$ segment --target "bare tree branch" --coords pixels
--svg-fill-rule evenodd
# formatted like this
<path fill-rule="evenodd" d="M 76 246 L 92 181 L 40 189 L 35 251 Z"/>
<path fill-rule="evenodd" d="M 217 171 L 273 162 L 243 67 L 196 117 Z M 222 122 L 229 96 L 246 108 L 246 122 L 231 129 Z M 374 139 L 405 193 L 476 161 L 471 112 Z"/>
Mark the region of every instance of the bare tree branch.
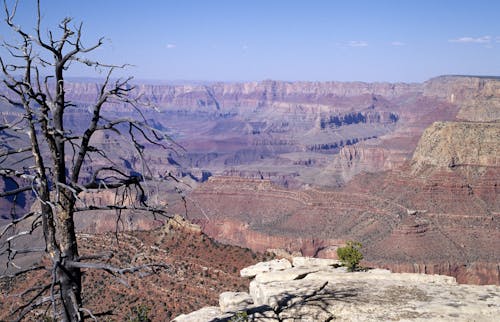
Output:
<path fill-rule="evenodd" d="M 46 267 L 41 265 L 37 265 L 35 266 L 34 266 L 21 270 L 15 272 L 7 275 L 0 275 L 0 279 L 7 278 L 14 278 L 14 277 L 26 274 L 28 272 L 36 271 L 39 270 L 46 269 Z"/>
<path fill-rule="evenodd" d="M 118 278 L 125 274 L 167 267 L 163 264 L 151 264 L 126 268 L 117 268 L 106 263 L 88 262 L 88 260 L 101 261 L 110 259 L 112 254 L 88 254 L 80 257 L 75 229 L 74 214 L 83 211 L 116 211 L 118 222 L 122 211 L 147 212 L 155 216 L 171 217 L 165 208 L 152 205 L 149 201 L 154 189 L 149 183 L 175 178 L 171 176 L 154 176 L 145 156 L 145 149 L 152 146 L 174 151 L 183 150 L 167 134 L 149 125 L 142 111 L 148 103 L 140 95 L 134 97 L 135 87 L 130 84 L 131 78 L 112 80 L 113 71 L 127 66 L 104 63 L 84 57 L 104 44 L 103 37 L 88 47 L 82 43 L 83 24 L 74 26 L 71 18 L 64 18 L 54 31 L 49 30 L 42 37 L 42 17 L 40 1 L 37 0 L 36 17 L 33 36 L 15 23 L 18 6 L 17 0 L 10 8 L 4 0 L 5 22 L 18 41 L 14 43 L 4 42 L 1 48 L 11 59 L 0 58 L 1 88 L 0 99 L 12 107 L 13 116 L 5 116 L 0 126 L 0 137 L 8 139 L 0 143 L 0 176 L 5 180 L 11 180 L 14 184 L 0 193 L 0 198 L 16 199 L 23 193 L 30 192 L 30 198 L 36 198 L 38 211 L 27 212 L 19 218 L 11 209 L 11 221 L 0 230 L 0 256 L 7 256 L 7 265 L 17 266 L 15 258 L 21 254 L 44 252 L 46 260 L 52 263 L 45 266 L 33 266 L 0 278 L 12 278 L 45 268 L 51 279 L 48 285 L 29 287 L 23 295 L 32 295 L 13 312 L 21 319 L 37 308 L 45 306 L 54 319 L 65 321 L 80 321 L 88 317 L 95 319 L 95 315 L 82 305 L 82 269 L 104 270 Z M 106 76 L 91 107 L 90 121 L 85 115 L 85 123 L 74 130 L 65 123 L 69 111 L 77 110 L 80 106 L 66 97 L 67 91 L 65 73 L 74 63 L 106 71 Z M 133 156 L 136 170 L 121 167 L 124 158 L 115 159 L 105 146 L 95 142 L 95 134 L 101 130 L 132 145 L 125 151 Z M 138 118 L 110 118 L 104 111 L 108 106 L 127 105 Z M 95 205 L 88 201 L 86 193 L 99 193 L 105 190 L 113 193 L 114 202 L 108 205 Z M 19 242 L 33 235 L 40 226 L 43 233 L 43 247 L 21 246 Z"/>
<path fill-rule="evenodd" d="M 32 190 L 32 188 L 31 186 L 27 186 L 25 187 L 21 187 L 13 190 L 2 192 L 0 192 L 0 197 L 3 197 L 17 195 L 23 192 Z"/>

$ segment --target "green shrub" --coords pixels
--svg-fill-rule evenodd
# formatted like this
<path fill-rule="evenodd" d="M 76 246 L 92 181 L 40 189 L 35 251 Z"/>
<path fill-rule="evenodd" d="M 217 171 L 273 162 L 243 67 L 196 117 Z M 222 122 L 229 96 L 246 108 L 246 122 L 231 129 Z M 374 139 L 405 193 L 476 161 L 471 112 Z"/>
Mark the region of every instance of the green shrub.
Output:
<path fill-rule="evenodd" d="M 150 308 L 143 304 L 140 304 L 140 305 L 133 307 L 128 315 L 128 319 L 127 320 L 131 322 L 150 322 L 151 320 L 149 317 Z"/>
<path fill-rule="evenodd" d="M 247 322 L 248 320 L 248 315 L 247 313 L 243 311 L 244 312 L 239 312 L 230 319 L 229 322 Z"/>
<path fill-rule="evenodd" d="M 362 244 L 358 242 L 352 241 L 348 241 L 345 247 L 341 247 L 337 249 L 337 255 L 342 264 L 347 267 L 348 271 L 354 271 L 358 269 L 359 262 L 364 258 L 360 250 L 362 246 Z"/>

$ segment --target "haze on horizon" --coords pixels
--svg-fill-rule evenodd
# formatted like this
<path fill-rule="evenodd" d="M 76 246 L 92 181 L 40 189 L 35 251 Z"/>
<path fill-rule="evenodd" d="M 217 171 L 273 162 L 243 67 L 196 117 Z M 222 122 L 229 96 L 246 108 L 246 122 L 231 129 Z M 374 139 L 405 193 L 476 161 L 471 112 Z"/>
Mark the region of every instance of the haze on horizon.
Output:
<path fill-rule="evenodd" d="M 122 75 L 134 75 L 137 79 L 158 80 L 240 81 L 271 79 L 291 81 L 387 81 L 420 82 L 432 77 L 445 74 L 484 75 L 500 75 L 500 21 L 497 16 L 500 11 L 500 2 L 484 0 L 474 1 L 429 0 L 415 1 L 264 1 L 193 1 L 116 1 L 42 0 L 43 29 L 53 28 L 64 16 L 74 17 L 74 22 L 83 22 L 84 42 L 89 46 L 101 36 L 105 37 L 106 45 L 93 56 L 106 63 L 122 64 L 127 63 L 133 65 Z M 34 25 L 36 10 L 36 0 L 25 0 L 20 2 L 16 22 L 25 27 Z M 93 70 L 74 66 L 69 76 L 78 77 L 96 76 Z M 13 40 L 13 36 L 2 23 L 0 30 L 0 40 Z"/>

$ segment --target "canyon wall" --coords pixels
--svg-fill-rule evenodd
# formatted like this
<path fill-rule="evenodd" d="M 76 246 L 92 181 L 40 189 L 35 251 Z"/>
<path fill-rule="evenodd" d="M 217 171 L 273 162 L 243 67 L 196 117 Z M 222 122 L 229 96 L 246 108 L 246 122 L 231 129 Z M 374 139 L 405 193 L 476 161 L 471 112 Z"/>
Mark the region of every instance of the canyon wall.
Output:
<path fill-rule="evenodd" d="M 411 108 L 401 109 L 398 114 L 406 123 L 397 129 L 378 138 L 341 147 L 335 157 L 326 161 L 324 167 L 342 173 L 343 187 L 335 189 L 285 189 L 254 179 L 248 180 L 226 177 L 214 178 L 193 191 L 193 202 L 205 210 L 205 218 L 191 212 L 215 238 L 257 249 L 270 248 L 284 248 L 290 252 L 301 252 L 310 255 L 334 256 L 334 249 L 345 240 L 355 239 L 363 243 L 367 263 L 396 271 L 436 273 L 454 276 L 462 283 L 500 284 L 500 254 L 498 250 L 500 219 L 499 183 L 500 179 L 500 124 L 495 114 L 498 79 L 453 76 L 436 78 L 422 85 L 422 96 L 413 97 L 414 108 L 420 110 L 420 115 Z M 464 111 L 472 101 L 481 103 L 483 108 L 476 108 L 474 117 L 465 118 Z M 453 118 L 457 113 L 461 115 L 461 121 Z"/>
<path fill-rule="evenodd" d="M 500 167 L 500 122 L 491 123 L 475 122 L 436 122 L 424 131 L 419 144 L 416 149 L 413 156 L 412 163 L 415 171 L 426 166 L 439 167 L 474 167 L 479 168 L 496 167 Z"/>
<path fill-rule="evenodd" d="M 218 83 L 169 85 L 137 84 L 135 92 L 157 104 L 161 108 L 209 108 L 224 109 L 238 107 L 260 107 L 273 105 L 277 108 L 293 107 L 298 104 L 302 104 L 306 107 L 312 107 L 331 106 L 332 99 L 336 99 L 342 102 L 341 98 L 346 98 L 367 95 L 377 95 L 389 98 L 394 98 L 409 93 L 418 92 L 422 89 L 422 84 L 389 83 L 337 82 L 290 82 L 268 80 L 259 82 L 233 83 Z M 98 84 L 86 82 L 73 82 L 68 85 L 68 91 L 72 100 L 79 102 L 88 102 L 95 98 L 99 92 Z"/>
<path fill-rule="evenodd" d="M 432 79 L 424 83 L 424 95 L 444 99 L 453 104 L 460 105 L 460 110 L 457 116 L 460 119 L 474 121 L 494 121 L 500 119 L 500 77 L 459 76 L 441 76 Z"/>
<path fill-rule="evenodd" d="M 331 256 L 338 245 L 349 239 L 360 240 L 365 246 L 367 260 L 381 266 L 387 263 L 396 270 L 421 270 L 448 273 L 464 281 L 487 283 L 498 281 L 500 215 L 499 194 L 499 79 L 493 77 L 443 76 L 418 84 L 265 81 L 261 82 L 164 85 L 138 84 L 134 92 L 157 106 L 143 110 L 145 118 L 155 127 L 163 130 L 185 148 L 176 153 L 149 146 L 151 154 L 145 161 L 157 174 L 174 173 L 184 181 L 182 195 L 187 199 L 187 210 L 182 201 L 168 200 L 171 211 L 183 214 L 199 223 L 216 239 L 258 249 L 281 248 L 310 255 Z M 68 111 L 68 122 L 78 134 L 99 88 L 97 83 L 68 83 L 68 97 L 78 106 Z M 119 163 L 127 172 L 141 165 L 124 147 L 124 143 L 104 134 L 93 142 L 116 152 L 126 152 Z M 108 113 L 118 117 L 140 117 L 119 105 L 107 106 Z M 82 222 L 84 229 L 106 230 L 112 226 Z M 2 133 L 6 149 L 19 144 L 7 133 Z M 1 116 L 10 119 L 18 115 L 11 109 L 2 109 Z M 174 189 L 162 189 L 157 195 L 171 196 Z M 155 221 L 125 227 L 155 226 Z M 99 196 L 101 201 L 112 200 L 111 196 Z M 8 212 L 0 214 L 10 219 Z"/>

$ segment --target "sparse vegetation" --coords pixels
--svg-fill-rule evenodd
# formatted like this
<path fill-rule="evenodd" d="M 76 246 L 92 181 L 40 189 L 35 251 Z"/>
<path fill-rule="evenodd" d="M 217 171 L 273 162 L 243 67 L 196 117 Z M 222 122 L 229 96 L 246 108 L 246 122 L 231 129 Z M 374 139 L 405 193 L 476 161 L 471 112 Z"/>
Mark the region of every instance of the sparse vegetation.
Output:
<path fill-rule="evenodd" d="M 152 320 L 149 317 L 150 308 L 143 304 L 140 304 L 140 305 L 133 307 L 130 312 L 127 320 L 130 322 L 148 322 Z"/>
<path fill-rule="evenodd" d="M 230 318 L 229 322 L 247 322 L 248 320 L 248 314 L 245 312 L 238 312 L 237 314 Z"/>
<path fill-rule="evenodd" d="M 360 242 L 352 241 L 348 241 L 345 247 L 341 247 L 337 249 L 337 256 L 341 261 L 343 265 L 347 267 L 348 271 L 355 271 L 359 269 L 359 263 L 363 258 L 361 251 L 362 245 Z"/>

